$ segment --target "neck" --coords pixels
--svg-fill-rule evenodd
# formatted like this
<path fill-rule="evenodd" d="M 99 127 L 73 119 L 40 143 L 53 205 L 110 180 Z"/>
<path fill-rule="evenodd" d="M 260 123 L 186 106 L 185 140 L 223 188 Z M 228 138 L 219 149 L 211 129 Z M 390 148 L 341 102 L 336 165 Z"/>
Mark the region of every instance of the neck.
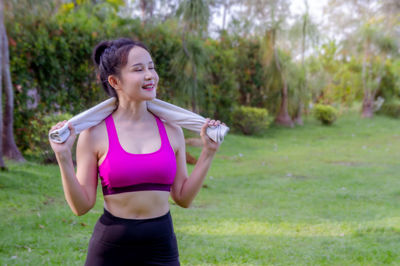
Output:
<path fill-rule="evenodd" d="M 117 108 L 114 113 L 114 118 L 121 121 L 128 121 L 136 123 L 141 122 L 147 121 L 149 118 L 150 112 L 148 111 L 146 101 L 134 101 L 130 100 L 130 101 L 123 99 L 119 99 L 119 103 Z"/>

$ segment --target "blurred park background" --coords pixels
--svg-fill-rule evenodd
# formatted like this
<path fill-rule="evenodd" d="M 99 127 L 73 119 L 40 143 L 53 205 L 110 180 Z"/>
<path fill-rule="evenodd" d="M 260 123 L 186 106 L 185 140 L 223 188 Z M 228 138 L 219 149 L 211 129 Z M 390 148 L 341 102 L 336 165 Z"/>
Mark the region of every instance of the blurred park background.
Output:
<path fill-rule="evenodd" d="M 83 265 L 91 230 L 102 209 L 101 192 L 94 210 L 82 217 L 74 217 L 64 199 L 59 171 L 46 136 L 51 126 L 108 98 L 97 80 L 91 57 L 92 48 L 101 40 L 127 37 L 142 41 L 149 47 L 160 78 L 157 97 L 203 115 L 224 121 L 231 129 L 215 159 L 203 189 L 190 210 L 183 210 L 171 204 L 183 265 L 374 265 L 383 264 L 400 265 L 400 183 L 399 179 L 400 137 L 400 2 L 396 0 L 247 0 L 148 0 L 1 0 L 4 26 L 0 25 L 2 65 L 2 128 L 0 190 L 0 265 L 37 265 L 41 263 L 56 265 Z M 200 148 L 187 145 L 188 152 L 195 157 L 199 156 Z M 196 137 L 193 133 L 185 131 L 186 138 Z"/>

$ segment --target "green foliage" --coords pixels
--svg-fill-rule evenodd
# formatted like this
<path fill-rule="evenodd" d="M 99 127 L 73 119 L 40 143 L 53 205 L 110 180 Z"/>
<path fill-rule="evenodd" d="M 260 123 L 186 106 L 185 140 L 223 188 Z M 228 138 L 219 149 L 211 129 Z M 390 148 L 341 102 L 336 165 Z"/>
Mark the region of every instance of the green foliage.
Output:
<path fill-rule="evenodd" d="M 30 152 L 28 132 L 32 132 L 30 125 L 25 123 L 38 117 L 57 112 L 78 113 L 108 97 L 97 82 L 91 58 L 92 49 L 100 40 L 128 37 L 143 41 L 149 48 L 156 65 L 160 80 L 157 98 L 188 108 L 195 99 L 198 109 L 202 115 L 215 118 L 229 124 L 232 103 L 238 98 L 235 68 L 236 50 L 232 48 L 230 40 L 218 41 L 204 39 L 188 35 L 186 41 L 189 57 L 185 54 L 177 20 L 172 19 L 160 24 L 150 24 L 142 25 L 138 19 L 124 19 L 118 16 L 114 6 L 105 1 L 100 1 L 96 4 L 91 4 L 87 1 L 80 1 L 77 6 L 60 8 L 53 16 L 50 11 L 46 13 L 46 18 L 41 12 L 25 21 L 21 16 L 16 22 L 12 17 L 6 21 L 10 40 L 11 69 L 15 92 L 14 129 L 16 133 L 16 141 L 21 150 Z M 37 90 L 39 104 L 33 108 L 27 104 L 33 100 L 29 93 Z"/>
<path fill-rule="evenodd" d="M 314 115 L 316 119 L 320 121 L 324 124 L 326 125 L 330 125 L 334 123 L 336 120 L 338 115 L 338 111 L 333 107 L 328 105 L 318 104 L 317 103 L 314 107 Z"/>
<path fill-rule="evenodd" d="M 201 34 L 205 30 L 206 30 L 209 22 L 210 14 L 210 8 L 208 0 L 187 0 L 180 2 L 179 7 L 176 13 L 177 16 L 182 18 L 182 22 L 184 26 L 184 31 L 189 31 L 193 33 Z"/>
<path fill-rule="evenodd" d="M 381 107 L 377 112 L 377 114 L 379 114 L 389 116 L 395 118 L 400 118 L 400 100 L 398 99 L 396 100 L 392 100 L 387 102 L 385 101 Z"/>
<path fill-rule="evenodd" d="M 7 29 L 10 41 L 10 67 L 13 83 L 16 88 L 15 98 L 16 106 L 14 113 L 14 130 L 16 134 L 16 142 L 22 151 L 29 149 L 26 135 L 26 131 L 32 131 L 25 122 L 35 120 L 39 116 L 55 112 L 67 112 L 75 114 L 97 103 L 107 97 L 96 79 L 94 68 L 91 59 L 92 50 L 97 43 L 112 36 L 124 36 L 127 30 L 126 21 L 118 16 L 113 6 L 105 2 L 97 5 L 83 4 L 76 8 L 70 10 L 60 9 L 56 15 L 46 18 L 39 14 L 26 20 L 21 19 L 17 21 L 7 20 Z M 38 105 L 33 109 L 28 108 L 28 102 L 32 100 L 28 93 L 33 90 L 38 92 Z M 140 27 L 136 20 L 130 20 L 129 27 Z"/>
<path fill-rule="evenodd" d="M 363 95 L 361 73 L 361 65 L 362 63 L 358 57 L 351 57 L 341 60 L 339 56 L 340 51 L 338 45 L 333 40 L 324 44 L 320 49 L 318 56 L 308 59 L 309 73 L 309 82 L 310 92 L 314 101 L 321 102 L 326 104 L 339 103 L 350 106 L 354 101 L 362 99 Z"/>
<path fill-rule="evenodd" d="M 235 69 L 235 73 L 236 79 L 239 85 L 239 96 L 238 103 L 242 105 L 248 105 L 260 107 L 263 107 L 266 97 L 265 93 L 266 83 L 265 77 L 266 77 L 262 62 L 262 52 L 259 39 L 255 38 L 251 38 L 245 39 L 241 38 L 237 38 L 232 41 L 235 43 L 235 47 L 234 51 L 236 60 Z"/>
<path fill-rule="evenodd" d="M 232 123 L 231 118 L 233 107 L 232 103 L 236 102 L 239 97 L 238 84 L 235 78 L 235 69 L 236 59 L 234 50 L 231 47 L 231 41 L 227 35 L 225 38 L 220 41 L 213 40 L 209 40 L 205 43 L 210 58 L 210 62 L 207 69 L 209 82 L 205 85 L 205 105 L 206 109 L 202 111 L 202 114 L 207 117 L 212 117 L 220 120 L 224 122 L 228 125 Z"/>
<path fill-rule="evenodd" d="M 254 135 L 262 133 L 263 131 L 267 129 L 271 121 L 270 121 L 267 110 L 263 108 L 250 107 L 246 106 L 239 106 L 234 109 L 232 113 L 233 126 L 235 130 L 239 131 L 246 135 Z"/>
<path fill-rule="evenodd" d="M 175 69 L 173 63 L 176 56 L 182 47 L 181 39 L 178 33 L 178 26 L 176 20 L 169 20 L 162 24 L 150 25 L 146 24 L 144 29 L 138 26 L 128 26 L 126 30 L 132 32 L 137 39 L 142 40 L 148 47 L 151 53 L 152 58 L 155 63 L 157 72 L 159 76 L 159 82 L 157 90 L 157 98 L 167 101 L 173 102 L 176 104 L 182 103 L 179 99 L 179 93 L 182 89 L 177 81 L 181 78 L 181 73 L 180 69 Z"/>
<path fill-rule="evenodd" d="M 400 65 L 400 59 L 397 63 L 389 59 L 385 62 L 383 73 L 379 89 L 376 96 L 378 97 L 379 96 L 383 97 L 386 101 L 390 101 L 391 99 L 398 98 L 400 97 L 400 76 L 395 74 L 400 70 L 396 69 L 396 64 Z"/>
<path fill-rule="evenodd" d="M 253 106 L 267 109 L 270 116 L 274 116 L 279 108 L 283 82 L 274 60 L 273 45 L 273 30 L 266 30 L 262 38 L 250 34 L 251 25 L 242 25 L 243 29 L 233 20 L 227 31 L 221 31 L 219 40 L 208 38 L 205 30 L 210 9 L 200 1 L 188 1 L 181 4 L 176 18 L 155 16 L 148 24 L 127 16 L 123 17 L 121 12 L 125 2 L 121 0 L 76 1 L 46 0 L 11 0 L 5 2 L 5 21 L 9 38 L 12 81 L 15 89 L 14 129 L 17 145 L 24 151 L 30 149 L 28 133 L 33 131 L 26 122 L 56 112 L 78 113 L 108 97 L 97 81 L 91 58 L 92 49 L 101 40 L 127 37 L 143 41 L 150 49 L 160 78 L 157 97 L 189 109 L 194 106 L 201 115 L 218 119 L 228 124 L 232 123 L 232 112 L 235 105 Z M 306 72 L 289 47 L 276 43 L 281 66 L 288 85 L 288 109 L 291 116 L 301 109 L 306 110 L 310 100 L 327 104 L 337 103 L 348 105 L 363 98 L 362 67 L 362 58 L 349 54 L 345 48 L 333 41 L 327 41 L 316 56 L 310 56 L 306 61 Z M 387 58 L 377 96 L 387 99 L 400 96 L 399 60 L 395 57 Z M 38 105 L 32 108 L 28 103 L 32 100 L 32 91 L 38 91 Z M 390 40 L 382 39 L 383 46 L 391 46 Z M 187 26 L 184 36 L 182 32 L 182 19 Z M 376 80 L 377 75 L 373 74 L 368 82 Z M 377 58 L 378 65 L 385 61 Z M 196 10 L 201 12 L 192 18 Z M 196 26 L 196 21 L 202 24 Z"/>
<path fill-rule="evenodd" d="M 27 155 L 31 155 L 39 160 L 44 163 L 52 163 L 56 162 L 55 157 L 50 145 L 48 135 L 50 128 L 56 124 L 61 121 L 68 120 L 73 116 L 68 113 L 64 113 L 60 114 L 46 115 L 41 115 L 34 118 L 30 120 L 26 128 L 31 132 L 25 132 L 24 140 L 28 145 L 26 152 Z"/>
<path fill-rule="evenodd" d="M 203 40 L 193 35 L 188 35 L 182 43 L 182 46 L 177 53 L 172 61 L 172 65 L 175 78 L 175 83 L 178 89 L 177 92 L 177 96 L 182 100 L 183 100 L 186 106 L 191 106 L 192 109 L 200 109 L 197 105 L 203 106 L 204 102 L 204 95 L 207 72 L 206 66 L 209 64 L 209 58 L 206 51 Z"/>

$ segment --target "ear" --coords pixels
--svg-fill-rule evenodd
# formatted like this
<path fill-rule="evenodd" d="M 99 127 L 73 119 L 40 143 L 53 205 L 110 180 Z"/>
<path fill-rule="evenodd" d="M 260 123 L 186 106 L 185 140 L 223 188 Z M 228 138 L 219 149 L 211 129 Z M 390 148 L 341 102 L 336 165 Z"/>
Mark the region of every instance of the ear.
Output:
<path fill-rule="evenodd" d="M 118 89 L 120 89 L 120 80 L 116 77 L 113 75 L 109 75 L 108 77 L 108 81 L 109 83 L 113 88 L 117 90 Z"/>

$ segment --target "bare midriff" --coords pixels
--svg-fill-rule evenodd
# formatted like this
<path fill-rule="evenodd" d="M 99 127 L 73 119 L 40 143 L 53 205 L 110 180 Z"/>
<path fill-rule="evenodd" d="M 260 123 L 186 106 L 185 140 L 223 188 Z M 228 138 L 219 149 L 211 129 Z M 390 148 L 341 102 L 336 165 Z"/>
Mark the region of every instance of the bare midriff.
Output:
<path fill-rule="evenodd" d="M 169 203 L 168 201 L 170 193 L 166 191 L 135 191 L 109 195 L 104 196 L 104 208 L 115 216 L 127 219 L 147 219 L 152 218 L 159 217 L 165 214 L 169 211 Z"/>

